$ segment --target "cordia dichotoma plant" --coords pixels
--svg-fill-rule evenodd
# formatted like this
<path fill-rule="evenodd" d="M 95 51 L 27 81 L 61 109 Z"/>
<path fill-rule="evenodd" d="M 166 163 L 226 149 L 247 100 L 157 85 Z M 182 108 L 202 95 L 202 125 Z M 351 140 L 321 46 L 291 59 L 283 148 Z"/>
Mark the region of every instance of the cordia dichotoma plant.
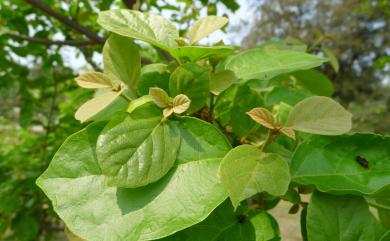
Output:
<path fill-rule="evenodd" d="M 290 213 L 301 212 L 301 231 L 303 240 L 316 241 L 370 241 L 389 240 L 390 180 L 390 137 L 367 133 L 350 133 L 352 115 L 330 97 L 333 92 L 332 83 L 321 73 L 312 69 L 326 62 L 327 58 L 307 53 L 305 45 L 297 41 L 269 41 L 253 49 L 242 51 L 233 46 L 227 46 L 220 42 L 212 46 L 197 46 L 198 41 L 227 24 L 225 17 L 208 16 L 197 21 L 189 28 L 185 36 L 180 36 L 174 24 L 161 16 L 129 10 L 112 10 L 99 13 L 98 23 L 111 33 L 103 49 L 104 72 L 87 72 L 75 79 L 80 87 L 97 90 L 95 96 L 80 107 L 75 114 L 75 119 L 89 123 L 87 127 L 68 137 L 55 155 L 50 165 L 36 182 L 51 200 L 54 209 L 66 225 L 72 239 L 95 241 L 141 241 L 152 240 L 175 241 L 260 241 L 281 240 L 277 221 L 267 212 L 283 200 L 291 203 Z M 170 54 L 173 60 L 168 63 L 155 63 L 142 66 L 139 48 L 134 40 L 146 42 Z M 309 204 L 301 199 L 302 194 L 311 194 Z M 378 215 L 371 213 L 376 208 Z"/>

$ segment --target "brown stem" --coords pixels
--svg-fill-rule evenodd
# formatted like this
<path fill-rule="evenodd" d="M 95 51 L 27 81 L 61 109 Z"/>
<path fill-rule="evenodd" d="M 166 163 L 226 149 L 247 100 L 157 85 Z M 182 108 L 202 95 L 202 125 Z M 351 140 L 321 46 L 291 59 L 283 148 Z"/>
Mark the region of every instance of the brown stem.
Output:
<path fill-rule="evenodd" d="M 101 44 L 91 40 L 68 40 L 60 41 L 47 39 L 39 38 L 32 37 L 24 35 L 20 35 L 15 33 L 7 33 L 6 35 L 10 36 L 11 37 L 16 40 L 24 40 L 33 43 L 47 45 L 54 45 L 63 46 L 65 45 L 70 46 L 74 46 L 78 47 L 92 45 Z"/>
<path fill-rule="evenodd" d="M 26 2 L 39 9 L 43 11 L 47 14 L 55 18 L 61 22 L 89 38 L 97 43 L 101 43 L 102 45 L 105 41 L 105 38 L 101 37 L 97 33 L 93 32 L 74 21 L 70 18 L 54 10 L 40 0 L 25 0 Z"/>

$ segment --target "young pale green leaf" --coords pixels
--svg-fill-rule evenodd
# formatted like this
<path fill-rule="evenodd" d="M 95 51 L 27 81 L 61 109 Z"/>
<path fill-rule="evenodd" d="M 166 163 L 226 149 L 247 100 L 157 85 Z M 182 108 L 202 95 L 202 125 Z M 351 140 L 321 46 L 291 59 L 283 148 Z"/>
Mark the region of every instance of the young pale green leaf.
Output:
<path fill-rule="evenodd" d="M 75 119 L 80 120 L 78 121 L 84 122 L 88 121 L 104 109 L 118 98 L 124 90 L 124 89 L 121 90 L 116 92 L 114 91 L 108 91 L 101 94 L 89 100 L 83 104 L 79 107 L 75 114 Z"/>
<path fill-rule="evenodd" d="M 240 137 L 242 137 L 255 130 L 260 126 L 245 113 L 256 107 L 263 105 L 263 100 L 260 94 L 246 85 L 238 85 L 234 84 L 219 95 L 216 101 L 214 112 L 214 118 L 220 121 L 222 125 L 226 125 L 230 124 L 233 128 L 233 132 Z"/>
<path fill-rule="evenodd" d="M 103 53 L 104 71 L 108 76 L 112 80 L 126 84 L 131 92 L 130 96 L 135 98 L 136 94 L 136 86 L 140 76 L 141 66 L 141 59 L 139 51 L 137 46 L 131 39 L 121 36 L 112 33 L 106 42 L 103 48 Z"/>
<path fill-rule="evenodd" d="M 100 12 L 97 21 L 101 26 L 107 30 L 120 35 L 137 39 L 147 42 L 160 48 L 167 51 L 178 46 L 175 40 L 179 38 L 179 34 L 178 31 L 173 23 L 161 16 L 149 13 L 144 13 L 137 11 L 121 9 L 116 10 L 111 10 Z"/>
<path fill-rule="evenodd" d="M 106 74 L 98 72 L 88 72 L 79 76 L 75 79 L 77 83 L 80 87 L 87 88 L 93 88 L 91 89 L 100 88 L 113 88 L 114 86 L 110 79 Z"/>
<path fill-rule="evenodd" d="M 390 187 L 390 137 L 384 137 L 372 134 L 352 134 L 354 135 L 332 136 L 334 137 L 319 136 L 311 138 L 300 145 L 295 152 L 291 162 L 291 172 L 293 181 L 305 185 L 314 185 L 320 191 L 338 194 L 374 195 L 382 192 L 386 192 L 386 188 Z M 366 167 L 364 163 L 359 162 L 358 157 L 364 158 L 368 163 Z"/>
<path fill-rule="evenodd" d="M 351 130 L 352 120 L 352 115 L 339 104 L 330 98 L 318 96 L 314 96 L 305 99 L 296 104 L 290 112 L 287 121 L 286 126 L 295 130 L 310 133 L 324 135 L 338 135 L 346 133 Z"/>
<path fill-rule="evenodd" d="M 169 87 L 171 96 L 175 96 L 180 94 L 184 94 L 191 100 L 191 104 L 188 110 L 189 113 L 192 113 L 202 108 L 205 104 L 209 94 L 209 87 L 210 69 L 193 63 L 188 63 L 180 66 L 172 73 L 169 82 Z"/>
<path fill-rule="evenodd" d="M 162 108 L 169 106 L 171 101 L 170 98 L 166 92 L 162 89 L 157 87 L 154 87 L 149 89 L 149 94 L 153 100 L 156 105 Z"/>
<path fill-rule="evenodd" d="M 219 55 L 225 56 L 233 52 L 237 49 L 235 46 L 182 46 L 184 47 L 179 47 L 171 50 L 170 52 L 172 56 L 178 59 L 190 60 L 191 62 L 195 62 L 199 60 L 207 58 L 212 56 Z"/>
<path fill-rule="evenodd" d="M 312 197 L 308 207 L 307 220 L 307 228 L 308 240 L 313 241 L 367 241 L 379 240 L 381 236 L 385 233 L 384 229 L 370 212 L 364 198 L 350 195 L 339 196 L 335 196 L 319 192 L 315 192 Z"/>
<path fill-rule="evenodd" d="M 327 48 L 323 47 L 321 50 L 323 51 L 326 56 L 327 57 L 328 57 L 330 63 L 335 72 L 338 73 L 339 71 L 339 63 L 337 58 L 333 53 L 332 51 Z"/>
<path fill-rule="evenodd" d="M 264 153 L 254 146 L 248 145 L 241 145 L 231 150 L 223 159 L 220 166 L 219 175 L 222 182 L 229 195 L 233 205 L 236 208 L 242 200 L 250 197 L 259 192 L 266 192 L 275 196 L 281 196 L 287 191 L 290 180 L 289 168 L 287 162 L 282 157 L 277 154 L 269 153 Z"/>
<path fill-rule="evenodd" d="M 238 78 L 245 80 L 253 79 L 268 80 L 278 75 L 299 70 L 308 69 L 319 66 L 327 60 L 324 58 L 306 53 L 286 50 L 261 48 L 257 48 L 255 49 L 247 50 L 229 58 L 225 64 L 225 68 L 234 72 Z"/>
<path fill-rule="evenodd" d="M 254 108 L 248 112 L 247 113 L 253 120 L 265 127 L 269 129 L 274 129 L 275 127 L 275 123 L 273 115 L 270 111 L 264 108 L 261 108 L 257 107 L 259 108 Z"/>
<path fill-rule="evenodd" d="M 218 95 L 222 92 L 228 88 L 233 84 L 236 79 L 234 72 L 227 70 L 223 70 L 221 71 L 216 73 L 212 73 L 210 77 L 210 90 L 214 95 Z"/>
<path fill-rule="evenodd" d="M 128 114 L 125 114 L 109 122 L 102 132 L 97 141 L 97 150 L 96 155 L 103 174 L 107 176 L 109 185 L 114 185 L 118 187 L 133 188 L 144 186 L 159 180 L 171 169 L 175 162 L 180 143 L 179 131 L 175 123 L 168 121 L 161 122 L 161 117 L 147 118 L 135 118 Z"/>
<path fill-rule="evenodd" d="M 71 231 L 80 237 L 90 241 L 101 241 L 103 236 L 106 240 L 138 241 L 145 240 L 153 240 L 165 237 L 202 221 L 220 204 L 225 200 L 227 196 L 217 177 L 217 173 L 221 158 L 226 154 L 230 147 L 224 136 L 211 124 L 192 118 L 181 118 L 178 125 L 181 135 L 181 146 L 178 155 L 178 161 L 173 169 L 159 181 L 145 187 L 134 189 L 130 189 L 107 186 L 107 177 L 102 174 L 96 158 L 96 150 L 95 143 L 105 123 L 93 123 L 86 128 L 68 138 L 55 155 L 47 170 L 37 179 L 37 184 L 53 202 L 53 208 L 64 221 Z"/>
<path fill-rule="evenodd" d="M 190 27 L 190 28 L 188 32 L 188 36 L 191 45 L 197 42 L 212 33 L 226 25 L 228 23 L 228 19 L 224 17 L 214 16 L 207 16 L 197 21 Z"/>
<path fill-rule="evenodd" d="M 250 216 L 245 214 L 235 213 L 230 202 L 226 201 L 213 211 L 209 217 L 200 223 L 177 233 L 171 236 L 164 238 L 158 241 L 200 241 L 198 240 L 207 241 L 251 241 L 273 241 L 280 240 L 280 236 L 278 224 L 274 218 L 266 212 L 262 211 Z M 241 221 L 238 217 L 242 217 Z"/>
<path fill-rule="evenodd" d="M 76 235 L 71 232 L 66 226 L 65 228 L 65 233 L 68 240 L 69 241 L 87 241 L 83 239 L 82 239 Z"/>
<path fill-rule="evenodd" d="M 172 108 L 174 113 L 180 114 L 183 113 L 189 109 L 191 102 L 191 101 L 187 96 L 183 94 L 178 94 L 180 95 L 175 96 L 173 100 Z"/>

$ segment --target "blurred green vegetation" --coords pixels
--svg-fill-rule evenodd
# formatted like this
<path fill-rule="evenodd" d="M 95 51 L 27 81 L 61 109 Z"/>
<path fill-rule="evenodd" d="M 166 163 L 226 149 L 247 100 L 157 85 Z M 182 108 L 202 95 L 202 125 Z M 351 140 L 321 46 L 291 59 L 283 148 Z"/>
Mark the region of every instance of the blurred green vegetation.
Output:
<path fill-rule="evenodd" d="M 355 115 L 355 129 L 390 133 L 390 36 L 389 32 L 390 6 L 387 0 L 352 0 L 338 1 L 316 0 L 203 0 L 199 1 L 181 0 L 98 0 L 91 1 L 83 0 L 2 0 L 0 4 L 0 211 L 0 240 L 57 240 L 56 234 L 62 232 L 64 227 L 52 210 L 47 198 L 35 185 L 36 178 L 45 169 L 55 152 L 67 136 L 83 127 L 73 116 L 75 110 L 93 94 L 78 89 L 73 78 L 83 69 L 101 69 L 100 53 L 105 39 L 104 34 L 96 23 L 97 12 L 114 8 L 129 8 L 163 14 L 176 22 L 183 32 L 190 22 L 202 15 L 234 13 L 239 7 L 239 3 L 245 3 L 252 12 L 243 17 L 245 21 L 237 24 L 238 34 L 245 34 L 242 44 L 243 48 L 254 47 L 270 39 L 296 39 L 309 45 L 309 52 L 326 54 L 325 47 L 338 59 L 339 69 L 326 64 L 322 69 L 335 84 L 335 96 Z M 160 50 L 142 45 L 144 64 L 170 58 Z M 75 59 L 69 57 L 69 53 L 80 57 L 82 66 L 75 69 Z"/>

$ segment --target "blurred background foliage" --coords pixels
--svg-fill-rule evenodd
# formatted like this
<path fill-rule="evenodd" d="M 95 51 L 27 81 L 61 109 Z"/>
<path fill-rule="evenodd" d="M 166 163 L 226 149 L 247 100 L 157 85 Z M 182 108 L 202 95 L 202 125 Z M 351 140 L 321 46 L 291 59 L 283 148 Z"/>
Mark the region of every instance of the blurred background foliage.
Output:
<path fill-rule="evenodd" d="M 67 136 L 83 127 L 73 116 L 76 109 L 94 93 L 77 89 L 74 77 L 87 69 L 102 69 L 101 50 L 106 36 L 96 23 L 97 13 L 103 10 L 118 8 L 136 9 L 162 14 L 174 21 L 183 33 L 193 20 L 205 15 L 226 15 L 234 18 L 229 27 L 226 42 L 240 45 L 243 49 L 256 47 L 271 39 L 283 39 L 294 43 L 301 42 L 309 46 L 307 51 L 327 56 L 334 60 L 322 67 L 322 71 L 332 80 L 335 88 L 334 96 L 355 115 L 355 130 L 363 131 L 367 130 L 390 134 L 390 5 L 388 0 L 161 0 L 1 0 L 0 5 L 0 209 L 0 240 L 58 240 L 58 234 L 63 232 L 63 225 L 51 208 L 45 196 L 35 185 L 36 178 L 47 166 L 55 152 Z M 167 61 L 171 58 L 161 51 L 142 44 L 144 65 L 159 60 Z"/>

